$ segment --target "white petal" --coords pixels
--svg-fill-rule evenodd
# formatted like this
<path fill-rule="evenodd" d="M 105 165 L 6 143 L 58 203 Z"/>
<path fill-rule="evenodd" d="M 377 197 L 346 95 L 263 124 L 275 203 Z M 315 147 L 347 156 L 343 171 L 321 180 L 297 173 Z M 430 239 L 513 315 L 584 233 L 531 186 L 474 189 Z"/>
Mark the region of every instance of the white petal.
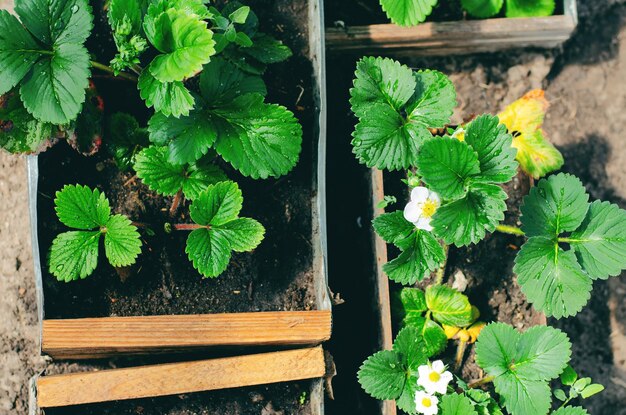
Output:
<path fill-rule="evenodd" d="M 426 375 L 420 375 L 417 381 L 418 385 L 423 387 L 427 392 L 431 392 L 433 389 L 433 385 L 432 381 L 430 381 L 428 374 L 424 374 Z"/>
<path fill-rule="evenodd" d="M 427 188 L 422 186 L 419 186 L 412 189 L 410 197 L 411 202 L 412 201 L 417 201 L 421 203 L 425 202 L 428 197 L 430 192 Z"/>
<path fill-rule="evenodd" d="M 404 216 L 406 220 L 410 222 L 415 223 L 419 220 L 422 214 L 423 210 L 423 205 L 420 203 L 414 201 L 410 201 L 405 207 L 404 212 Z"/>
<path fill-rule="evenodd" d="M 429 199 L 435 202 L 438 208 L 441 205 L 441 201 L 440 197 L 436 192 L 432 191 L 430 191 L 428 196 L 428 200 Z"/>
<path fill-rule="evenodd" d="M 441 381 L 446 383 L 447 384 L 453 379 L 453 375 L 448 371 L 446 371 L 441 374 Z"/>
<path fill-rule="evenodd" d="M 445 367 L 444 363 L 440 360 L 438 360 L 431 363 L 431 366 L 433 370 L 441 374 L 444 371 Z"/>
<path fill-rule="evenodd" d="M 431 218 L 423 217 L 419 217 L 417 221 L 413 222 L 416 226 L 418 228 L 429 232 L 433 230 L 433 228 L 431 225 Z"/>
<path fill-rule="evenodd" d="M 432 385 L 430 390 L 432 394 L 437 393 L 444 395 L 447 391 L 448 382 L 442 382 L 441 380 L 435 384 Z"/>

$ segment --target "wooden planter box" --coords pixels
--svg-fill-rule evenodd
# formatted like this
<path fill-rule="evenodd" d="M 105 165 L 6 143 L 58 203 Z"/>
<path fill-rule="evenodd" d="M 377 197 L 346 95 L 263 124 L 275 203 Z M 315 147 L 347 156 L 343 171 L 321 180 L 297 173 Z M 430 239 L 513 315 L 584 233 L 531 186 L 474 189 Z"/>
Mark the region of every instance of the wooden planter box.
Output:
<path fill-rule="evenodd" d="M 313 70 L 312 86 L 315 116 L 311 117 L 314 131 L 309 132 L 314 138 L 309 163 L 313 171 L 311 210 L 312 239 L 308 242 L 312 247 L 312 311 L 276 311 L 237 313 L 60 319 L 47 319 L 44 307 L 45 302 L 42 266 L 47 266 L 40 254 L 37 207 L 39 176 L 39 161 L 37 156 L 28 156 L 28 172 L 32 245 L 41 335 L 42 353 L 57 359 L 87 359 L 117 356 L 193 352 L 211 349 L 238 348 L 254 346 L 258 349 L 297 347 L 302 349 L 296 350 L 173 364 L 146 366 L 97 372 L 34 378 L 31 384 L 31 414 L 39 414 L 37 386 L 43 391 L 39 399 L 42 407 L 167 395 L 322 377 L 324 373 L 324 357 L 321 347 L 314 347 L 329 339 L 331 334 L 331 304 L 327 284 L 325 189 L 326 110 L 324 36 L 322 0 L 304 0 L 308 10 L 308 59 Z M 323 394 L 322 379 L 317 379 L 306 393 L 315 415 L 323 415 Z M 228 375 L 229 368 L 245 368 L 251 372 L 246 376 Z M 205 376 L 188 376 L 198 372 L 211 373 L 221 380 L 208 382 Z M 74 384 L 81 384 L 82 394 L 73 398 Z M 124 391 L 114 388 L 117 383 L 132 385 Z"/>
<path fill-rule="evenodd" d="M 352 52 L 360 54 L 402 54 L 414 56 L 429 56 L 479 53 L 526 47 L 552 48 L 560 45 L 569 39 L 578 22 L 576 0 L 564 0 L 564 14 L 546 17 L 526 18 L 498 18 L 449 22 L 426 22 L 414 27 L 402 27 L 392 24 L 381 24 L 340 28 L 326 28 L 326 42 L 329 52 Z"/>

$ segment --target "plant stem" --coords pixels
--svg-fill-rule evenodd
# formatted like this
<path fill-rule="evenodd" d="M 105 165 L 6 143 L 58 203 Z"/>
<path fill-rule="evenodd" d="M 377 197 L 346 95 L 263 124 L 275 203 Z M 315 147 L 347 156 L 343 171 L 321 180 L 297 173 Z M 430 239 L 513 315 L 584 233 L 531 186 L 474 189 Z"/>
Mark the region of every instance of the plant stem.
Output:
<path fill-rule="evenodd" d="M 471 388 L 475 388 L 492 382 L 495 378 L 495 376 L 487 376 L 480 379 L 469 383 L 468 387 Z"/>
<path fill-rule="evenodd" d="M 496 226 L 496 231 L 507 234 L 515 235 L 519 236 L 523 236 L 526 234 L 519 228 L 514 226 L 504 225 L 501 224 Z"/>
<path fill-rule="evenodd" d="M 436 271 L 435 284 L 436 285 L 441 285 L 444 277 L 448 259 L 449 248 L 448 244 L 444 245 L 444 254 L 445 256 L 444 261 L 441 267 Z"/>
<path fill-rule="evenodd" d="M 180 203 L 182 199 L 183 195 L 182 189 L 180 189 L 176 194 L 172 202 L 169 213 L 171 217 L 175 216 L 178 209 Z"/>
<path fill-rule="evenodd" d="M 137 74 L 138 76 L 141 75 L 141 74 L 143 70 L 139 65 L 136 64 L 131 66 L 131 70 Z"/>
<path fill-rule="evenodd" d="M 455 371 L 458 371 L 461 366 L 465 352 L 466 348 L 467 342 L 460 340 L 457 347 L 457 351 L 455 361 Z"/>
<path fill-rule="evenodd" d="M 115 75 L 115 73 L 113 69 L 109 66 L 100 63 L 95 61 L 91 61 L 91 66 L 95 68 L 112 74 Z M 121 78 L 135 82 L 138 82 L 138 78 L 136 76 L 123 72 L 122 72 L 115 76 Z"/>
<path fill-rule="evenodd" d="M 173 230 L 185 231 L 186 230 L 193 230 L 205 228 L 207 229 L 210 227 L 207 225 L 201 225 L 193 223 L 191 224 L 173 224 L 171 225 Z"/>

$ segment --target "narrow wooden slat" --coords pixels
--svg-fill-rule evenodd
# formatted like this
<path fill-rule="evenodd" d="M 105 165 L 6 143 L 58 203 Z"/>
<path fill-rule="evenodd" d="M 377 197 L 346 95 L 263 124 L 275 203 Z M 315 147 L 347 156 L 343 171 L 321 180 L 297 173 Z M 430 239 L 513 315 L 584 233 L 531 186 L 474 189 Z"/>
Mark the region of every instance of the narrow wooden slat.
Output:
<path fill-rule="evenodd" d="M 331 334 L 331 312 L 327 310 L 311 311 L 235 313 L 229 314 L 184 315 L 93 318 L 56 320 L 43 320 L 42 351 L 54 358 L 68 359 L 96 358 L 122 354 L 138 354 L 171 352 L 180 349 L 238 346 L 267 345 L 281 346 L 290 345 L 315 345 L 329 339 Z"/>
<path fill-rule="evenodd" d="M 82 373 L 78 373 L 40 377 L 37 381 L 37 403 L 40 408 L 58 407 L 121 400 L 134 399 L 257 385 L 322 377 L 326 371 L 322 347 L 311 348 L 181 363 L 176 363 Z"/>
<path fill-rule="evenodd" d="M 529 18 L 501 18 L 456 22 L 436 22 L 424 23 L 414 27 L 401 27 L 391 24 L 384 24 L 343 28 L 326 28 L 326 43 L 329 51 L 349 51 L 362 52 L 375 50 L 379 52 L 401 49 L 410 51 L 411 55 L 430 55 L 466 54 L 526 46 L 551 47 L 559 45 L 568 39 L 576 26 L 576 17 L 568 14 L 547 17 Z"/>
<path fill-rule="evenodd" d="M 389 280 L 383 270 L 383 266 L 388 260 L 386 242 L 374 232 L 374 252 L 376 256 L 376 288 L 378 307 L 380 314 L 380 321 L 381 333 L 379 341 L 382 349 L 391 350 L 393 345 L 393 341 L 389 287 Z M 383 171 L 374 168 L 370 170 L 372 201 L 372 210 L 375 217 L 385 212 L 384 210 L 377 207 L 378 202 L 384 198 Z M 391 400 L 386 400 L 381 402 L 381 415 L 396 415 L 397 411 L 395 401 Z"/>

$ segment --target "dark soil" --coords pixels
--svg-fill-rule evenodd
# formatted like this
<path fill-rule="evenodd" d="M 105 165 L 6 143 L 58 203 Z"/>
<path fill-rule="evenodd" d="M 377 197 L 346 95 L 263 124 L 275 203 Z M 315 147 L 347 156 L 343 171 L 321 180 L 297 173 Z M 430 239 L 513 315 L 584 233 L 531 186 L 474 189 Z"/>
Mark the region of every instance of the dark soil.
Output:
<path fill-rule="evenodd" d="M 164 198 L 151 191 L 129 172 L 120 172 L 104 148 L 94 157 L 82 157 L 63 142 L 39 157 L 40 172 L 38 205 L 40 256 L 45 259 L 54 236 L 67 230 L 54 215 L 54 194 L 65 185 L 77 183 L 101 189 L 110 200 L 113 212 L 127 215 L 134 221 L 147 224 L 156 234 L 152 237 L 142 230 L 143 248 L 137 262 L 131 269 L 116 270 L 107 263 L 102 248 L 98 268 L 88 279 L 67 284 L 58 281 L 43 268 L 43 276 L 46 318 L 77 318 L 86 317 L 294 310 L 315 309 L 315 304 L 313 258 L 313 205 L 316 194 L 316 170 L 317 139 L 315 124 L 317 113 L 312 76 L 312 65 L 308 57 L 308 1 L 274 0 L 258 0 L 247 2 L 259 16 L 262 31 L 272 34 L 291 47 L 295 55 L 285 63 L 272 65 L 264 77 L 269 91 L 267 101 L 286 106 L 296 114 L 303 127 L 303 146 L 299 163 L 291 173 L 281 178 L 255 181 L 243 177 L 227 165 L 222 165 L 229 177 L 239 183 L 244 195 L 244 205 L 241 215 L 258 219 L 266 228 L 265 240 L 253 253 L 234 254 L 227 271 L 217 278 L 205 279 L 195 270 L 184 252 L 187 232 L 164 233 L 163 224 L 189 222 L 187 201 L 180 207 L 176 219 L 169 218 L 170 198 Z M 100 404 L 46 412 L 57 414 L 268 414 L 308 414 L 315 411 L 310 405 L 311 381 L 261 387 L 116 403 Z M 104 100 L 106 117 L 118 111 L 131 113 L 145 124 L 150 113 L 136 109 L 144 107 L 133 84 L 98 75 L 94 81 Z M 101 2 L 93 2 L 96 18 L 94 34 L 89 41 L 90 50 L 100 50 L 98 61 L 109 62 L 113 48 Z"/>
<path fill-rule="evenodd" d="M 325 17 L 327 27 L 343 24 L 350 26 L 380 24 L 391 23 L 381 6 L 379 0 L 327 0 L 325 3 Z M 461 6 L 460 0 L 439 0 L 438 4 L 434 7 L 432 14 L 426 18 L 426 22 L 441 22 L 450 21 L 469 20 L 473 18 L 466 13 Z M 555 14 L 563 14 L 563 2 L 558 0 Z M 502 10 L 496 17 L 505 17 L 504 6 Z"/>

